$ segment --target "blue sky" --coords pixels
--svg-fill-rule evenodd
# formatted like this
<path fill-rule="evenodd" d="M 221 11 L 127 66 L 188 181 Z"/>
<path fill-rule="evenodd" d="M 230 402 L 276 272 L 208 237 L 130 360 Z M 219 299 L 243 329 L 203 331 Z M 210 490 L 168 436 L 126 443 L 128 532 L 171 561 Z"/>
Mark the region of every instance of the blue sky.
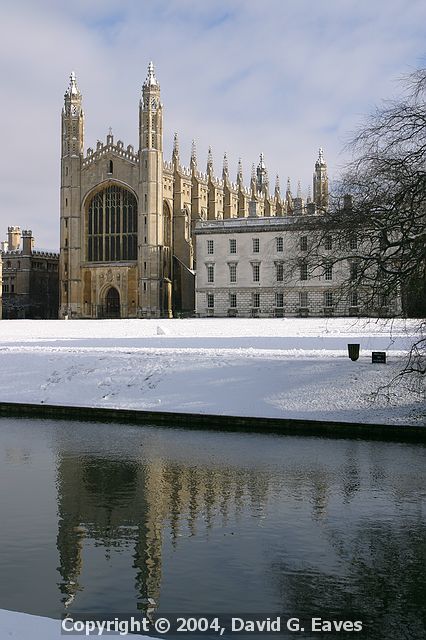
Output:
<path fill-rule="evenodd" d="M 324 0 L 320 3 L 306 0 L 77 0 L 71 3 L 60 0 L 2 0 L 0 11 L 2 30 L 0 65 L 2 84 L 2 132 L 0 237 L 4 239 L 8 225 L 16 224 L 33 230 L 38 248 L 57 248 L 59 233 L 59 185 L 60 113 L 70 71 L 75 70 L 84 101 L 86 148 L 105 138 L 110 125 L 116 137 L 136 146 L 139 96 L 149 60 L 154 60 L 164 102 L 165 158 L 170 156 L 174 131 L 179 133 L 181 155 L 187 164 L 193 137 L 196 141 L 199 164 L 204 169 L 209 144 L 213 149 L 216 173 L 221 174 L 223 153 L 227 152 L 231 175 L 236 173 L 238 158 L 242 157 L 245 179 L 248 184 L 252 165 L 263 151 L 272 183 L 277 172 L 284 186 L 289 175 L 295 191 L 299 179 L 306 194 L 319 146 L 323 147 L 331 176 L 336 176 L 348 156 L 341 150 L 358 124 L 382 99 L 396 96 L 400 90 L 399 77 L 426 64 L 426 3 L 422 0 Z"/>

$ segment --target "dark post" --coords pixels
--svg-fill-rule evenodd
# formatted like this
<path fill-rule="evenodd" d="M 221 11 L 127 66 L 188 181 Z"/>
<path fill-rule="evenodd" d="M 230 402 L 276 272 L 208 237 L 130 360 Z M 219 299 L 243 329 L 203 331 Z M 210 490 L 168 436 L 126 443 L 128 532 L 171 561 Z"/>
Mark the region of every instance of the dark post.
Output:
<path fill-rule="evenodd" d="M 348 344 L 348 353 L 351 360 L 354 361 L 358 360 L 359 356 L 360 344 Z"/>

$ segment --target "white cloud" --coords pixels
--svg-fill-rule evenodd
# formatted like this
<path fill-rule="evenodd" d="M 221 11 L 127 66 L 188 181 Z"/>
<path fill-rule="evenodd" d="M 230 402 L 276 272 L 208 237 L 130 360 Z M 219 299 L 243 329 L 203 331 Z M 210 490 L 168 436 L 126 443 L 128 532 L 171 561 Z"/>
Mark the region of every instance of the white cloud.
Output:
<path fill-rule="evenodd" d="M 338 152 L 363 113 L 368 113 L 381 98 L 391 96 L 399 89 L 395 81 L 402 74 L 424 63 L 424 30 L 426 7 L 423 1 L 412 1 L 409 7 L 401 0 L 362 3 L 349 0 L 330 0 L 326 3 L 245 0 L 160 0 L 156 1 L 76 0 L 72 3 L 41 0 L 36 4 L 22 0 L 18 5 L 6 0 L 2 4 L 1 62 L 3 130 L 2 135 L 0 235 L 4 236 L 9 223 L 32 228 L 39 246 L 58 247 L 60 112 L 70 70 L 75 69 L 83 95 L 86 118 L 86 146 L 95 146 L 97 138 L 104 138 L 109 126 L 126 143 L 137 144 L 138 100 L 148 60 L 155 60 L 165 108 L 165 150 L 169 155 L 174 131 L 179 131 L 182 159 L 188 159 L 192 137 L 197 141 L 199 163 L 203 168 L 209 143 L 214 149 L 216 171 L 220 174 L 223 151 L 227 151 L 232 173 L 241 155 L 247 181 L 260 152 L 264 151 L 271 178 L 279 171 L 283 185 L 288 175 L 308 187 L 318 147 L 323 145 L 332 175 L 345 158 Z"/>

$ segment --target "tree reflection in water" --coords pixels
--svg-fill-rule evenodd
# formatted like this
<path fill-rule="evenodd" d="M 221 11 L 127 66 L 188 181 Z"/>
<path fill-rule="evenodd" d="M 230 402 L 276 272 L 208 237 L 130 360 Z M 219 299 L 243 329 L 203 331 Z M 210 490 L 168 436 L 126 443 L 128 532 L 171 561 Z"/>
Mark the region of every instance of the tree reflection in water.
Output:
<path fill-rule="evenodd" d="M 304 618 L 319 617 L 330 620 L 363 620 L 363 636 L 370 640 L 397 639 L 419 640 L 426 637 L 426 584 L 424 570 L 426 566 L 426 527 L 420 516 L 417 521 L 410 523 L 409 529 L 399 529 L 387 521 L 374 525 L 359 526 L 353 535 L 345 535 L 340 531 L 328 531 L 328 538 L 338 560 L 338 569 L 332 574 L 315 565 L 292 566 L 291 562 L 278 562 L 272 568 L 280 592 L 283 605 L 282 615 Z M 334 634 L 323 634 L 330 638 Z"/>

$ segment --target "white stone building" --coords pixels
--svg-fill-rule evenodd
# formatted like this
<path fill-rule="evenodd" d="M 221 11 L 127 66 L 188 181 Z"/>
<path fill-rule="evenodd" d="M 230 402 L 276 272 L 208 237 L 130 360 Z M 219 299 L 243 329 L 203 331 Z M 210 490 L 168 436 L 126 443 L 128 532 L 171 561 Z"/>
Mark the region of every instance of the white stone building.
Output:
<path fill-rule="evenodd" d="M 395 303 L 388 308 L 371 309 L 362 304 L 363 292 L 350 286 L 351 274 L 356 267 L 350 260 L 336 260 L 337 247 L 333 245 L 333 237 L 326 239 L 322 251 L 324 260 L 320 266 L 311 264 L 309 258 L 309 252 L 314 232 L 312 225 L 319 216 L 306 214 L 299 216 L 275 217 L 251 217 L 214 221 L 200 221 L 195 229 L 197 260 L 196 287 L 196 314 L 200 317 L 248 317 L 394 315 L 400 311 Z"/>

